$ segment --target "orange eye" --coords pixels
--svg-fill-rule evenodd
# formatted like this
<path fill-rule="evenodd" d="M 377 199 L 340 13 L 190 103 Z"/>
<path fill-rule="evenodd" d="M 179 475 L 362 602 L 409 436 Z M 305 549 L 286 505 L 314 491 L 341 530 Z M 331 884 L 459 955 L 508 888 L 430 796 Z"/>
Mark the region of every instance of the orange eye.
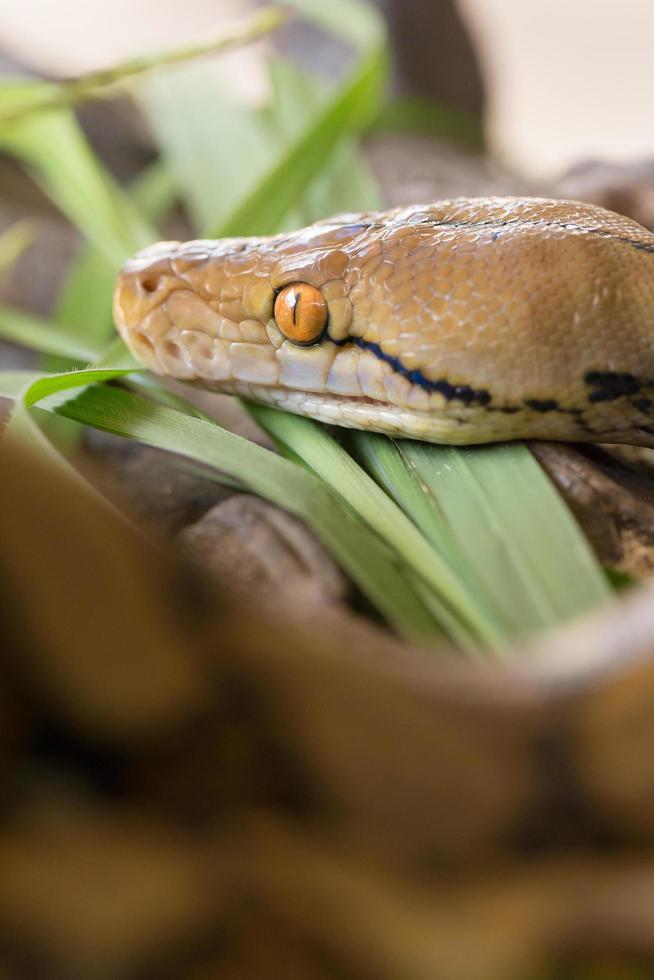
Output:
<path fill-rule="evenodd" d="M 296 283 L 283 288 L 276 298 L 274 308 L 274 315 L 278 328 L 287 339 L 300 346 L 307 346 L 317 342 L 322 335 L 327 324 L 328 314 L 327 302 L 317 288 L 307 283 Z"/>

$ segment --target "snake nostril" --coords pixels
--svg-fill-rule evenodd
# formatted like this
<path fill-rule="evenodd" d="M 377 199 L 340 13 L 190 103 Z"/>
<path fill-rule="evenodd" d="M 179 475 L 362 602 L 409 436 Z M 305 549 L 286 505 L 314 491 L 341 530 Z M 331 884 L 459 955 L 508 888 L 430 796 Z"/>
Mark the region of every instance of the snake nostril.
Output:
<path fill-rule="evenodd" d="M 182 353 L 180 348 L 178 344 L 173 341 L 166 341 L 164 347 L 166 352 L 169 356 L 175 360 L 182 360 Z"/>
<path fill-rule="evenodd" d="M 160 278 L 155 274 L 147 274 L 140 278 L 140 286 L 145 293 L 151 294 L 157 291 L 160 284 Z"/>

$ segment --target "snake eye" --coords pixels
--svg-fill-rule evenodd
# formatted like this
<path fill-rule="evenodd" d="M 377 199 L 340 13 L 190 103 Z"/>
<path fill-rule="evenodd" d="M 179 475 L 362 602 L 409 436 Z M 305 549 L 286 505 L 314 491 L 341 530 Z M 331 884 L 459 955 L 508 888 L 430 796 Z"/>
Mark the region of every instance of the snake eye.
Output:
<path fill-rule="evenodd" d="M 317 342 L 324 332 L 328 317 L 327 303 L 322 294 L 316 287 L 306 283 L 294 283 L 282 289 L 275 299 L 274 315 L 278 328 L 287 339 L 298 346 L 308 346 Z"/>

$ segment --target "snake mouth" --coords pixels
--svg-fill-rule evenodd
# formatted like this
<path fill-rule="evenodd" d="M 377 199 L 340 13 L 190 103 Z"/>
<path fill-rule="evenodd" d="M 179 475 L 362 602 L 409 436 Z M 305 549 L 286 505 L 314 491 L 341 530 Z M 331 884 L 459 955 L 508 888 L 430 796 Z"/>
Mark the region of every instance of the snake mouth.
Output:
<path fill-rule="evenodd" d="M 223 382 L 212 384 L 205 379 L 194 379 L 190 382 L 193 386 L 224 395 L 234 395 L 260 402 L 285 408 L 289 405 L 305 403 L 328 405 L 334 404 L 345 406 L 364 406 L 376 410 L 383 409 L 409 411 L 409 406 L 395 404 L 387 399 L 376 398 L 369 395 L 350 395 L 321 391 L 301 390 L 284 386 L 259 385 L 240 381 Z"/>
<path fill-rule="evenodd" d="M 302 391 L 281 386 L 273 387 L 232 381 L 215 385 L 214 390 L 220 394 L 237 395 L 247 399 L 299 415 L 315 419 L 329 425 L 385 433 L 392 436 L 437 441 L 451 441 L 467 444 L 474 440 L 466 433 L 474 433 L 474 426 L 468 426 L 468 422 L 476 413 L 474 409 L 462 409 L 456 412 L 451 408 L 436 414 L 432 411 L 418 409 L 365 395 L 348 395 L 325 392 Z M 207 383 L 202 381 L 195 383 L 206 389 Z"/>

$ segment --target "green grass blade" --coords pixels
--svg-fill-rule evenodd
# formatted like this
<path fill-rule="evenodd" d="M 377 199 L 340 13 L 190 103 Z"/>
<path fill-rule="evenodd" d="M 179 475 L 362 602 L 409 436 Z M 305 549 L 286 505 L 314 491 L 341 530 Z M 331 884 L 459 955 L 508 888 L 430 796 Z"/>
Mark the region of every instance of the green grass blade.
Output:
<path fill-rule="evenodd" d="M 214 423 L 197 418 L 122 390 L 98 386 L 100 382 L 126 376 L 134 367 L 122 368 L 95 368 L 54 376 L 42 376 L 31 382 L 23 391 L 12 416 L 11 437 L 30 441 L 56 460 L 58 465 L 70 469 L 38 430 L 28 412 L 29 408 L 39 404 L 68 418 L 177 453 L 226 473 L 229 477 L 305 520 L 377 608 L 405 636 L 427 642 L 441 636 L 437 625 L 419 598 L 402 576 L 392 552 L 348 511 L 344 509 L 327 487 L 309 473 L 262 448 L 222 429 Z M 6 372 L 0 379 L 5 395 L 11 390 L 11 372 Z M 123 353 L 117 345 L 115 352 L 105 360 L 119 362 Z M 80 396 L 70 399 L 70 391 L 80 387 L 86 388 Z"/>
<path fill-rule="evenodd" d="M 311 0 L 293 0 L 293 5 L 305 16 L 353 44 L 360 54 L 359 63 L 335 94 L 326 100 L 322 110 L 316 113 L 314 121 L 296 138 L 245 202 L 235 208 L 231 215 L 215 232 L 218 238 L 234 234 L 265 234 L 274 232 L 286 214 L 322 170 L 343 137 L 362 129 L 378 113 L 387 69 L 386 34 L 383 20 L 379 14 L 366 4 L 349 0 L 333 0 L 328 4 Z"/>
<path fill-rule="evenodd" d="M 130 198 L 114 181 L 92 151 L 73 116 L 66 110 L 29 116 L 16 122 L 0 124 L 0 149 L 20 159 L 50 198 L 83 233 L 104 253 L 115 268 L 130 254 L 154 240 L 155 234 Z"/>
<path fill-rule="evenodd" d="M 403 577 L 393 553 L 346 509 L 323 483 L 311 474 L 268 451 L 202 419 L 192 418 L 172 408 L 155 403 L 130 392 L 108 387 L 99 387 L 96 383 L 124 376 L 129 369 L 90 369 L 62 375 L 40 377 L 26 388 L 14 411 L 14 434 L 24 437 L 29 408 L 40 403 L 66 417 L 176 453 L 224 472 L 252 490 L 305 520 L 370 600 L 403 635 L 424 641 L 440 636 L 440 631 L 417 595 Z M 72 401 L 68 396 L 71 389 L 93 384 Z M 53 396 L 63 396 L 63 400 L 53 400 Z"/>
<path fill-rule="evenodd" d="M 279 28 L 289 17 L 288 9 L 271 6 L 254 14 L 246 23 L 226 31 L 208 41 L 132 59 L 110 68 L 94 71 L 60 83 L 33 82 L 16 91 L 0 100 L 0 124 L 24 120 L 29 115 L 72 106 L 89 99 L 107 95 L 115 95 L 115 87 L 121 83 L 147 72 L 171 66 L 251 42 Z"/>
<path fill-rule="evenodd" d="M 391 552 L 341 505 L 324 484 L 299 468 L 271 454 L 266 450 L 202 420 L 192 419 L 167 407 L 156 405 L 129 393 L 110 388 L 101 393 L 90 388 L 73 403 L 67 402 L 61 411 L 64 415 L 187 457 L 225 472 L 256 493 L 305 520 L 336 559 L 373 604 L 404 636 L 425 641 L 440 637 L 440 631 L 402 574 Z"/>
<path fill-rule="evenodd" d="M 359 152 L 353 138 L 343 137 L 322 170 L 305 190 L 289 223 L 292 228 L 328 217 L 334 213 L 382 208 L 381 194 L 375 178 Z M 283 134 L 286 145 L 292 143 L 322 110 L 325 102 L 323 87 L 318 81 L 285 60 L 273 58 L 269 67 L 272 97 L 271 114 L 275 132 Z"/>
<path fill-rule="evenodd" d="M 296 417 L 265 406 L 247 403 L 250 413 L 266 432 L 272 436 L 282 449 L 289 449 L 347 501 L 350 506 L 395 550 L 407 567 L 422 578 L 442 604 L 450 610 L 450 617 L 461 621 L 460 634 L 466 633 L 478 642 L 498 647 L 509 639 L 481 603 L 475 603 L 464 580 L 457 576 L 404 513 L 322 426 L 308 419 Z"/>
<path fill-rule="evenodd" d="M 491 521 L 505 540 L 510 533 L 514 557 L 521 551 L 525 578 L 549 598 L 548 625 L 554 625 L 563 620 L 586 611 L 608 598 L 611 593 L 604 574 L 585 537 L 547 476 L 527 448 L 518 443 L 462 451 L 457 454 L 457 463 L 469 472 L 474 492 L 486 503 Z M 423 447 L 412 443 L 403 443 L 403 451 L 415 464 L 422 479 L 429 478 L 430 463 Z M 443 447 L 447 458 L 453 455 L 451 447 Z"/>
<path fill-rule="evenodd" d="M 230 214 L 228 218 L 215 232 L 215 237 L 226 237 L 238 235 L 260 235 L 273 233 L 279 226 L 286 214 L 320 171 L 344 134 L 353 132 L 362 126 L 369 116 L 370 106 L 378 99 L 385 62 L 382 57 L 375 55 L 366 60 L 353 81 L 343 89 L 316 120 L 269 171 L 252 194 Z"/>
<path fill-rule="evenodd" d="M 56 448 L 39 427 L 28 407 L 29 393 L 45 379 L 31 372 L 15 371 L 17 372 L 0 372 L 0 395 L 13 399 L 14 405 L 9 424 L 5 428 L 0 441 L 0 455 L 7 447 L 15 446 L 20 452 L 27 446 L 42 459 L 48 462 L 53 469 L 75 489 L 89 496 L 115 519 L 125 520 L 124 516 L 78 472 Z"/>
<path fill-rule="evenodd" d="M 94 360 L 99 353 L 98 349 L 88 346 L 77 334 L 77 330 L 70 330 L 63 326 L 22 312 L 7 306 L 0 306 L 0 337 L 42 353 L 60 356 L 77 361 L 88 362 Z"/>
<path fill-rule="evenodd" d="M 66 327 L 69 336 L 78 336 L 80 342 L 99 350 L 106 344 L 114 333 L 112 310 L 112 297 L 116 272 L 114 264 L 108 260 L 104 253 L 89 245 L 84 245 L 69 268 L 58 296 L 54 314 L 55 320 Z M 173 206 L 175 198 L 175 185 L 170 174 L 161 162 L 157 161 L 145 169 L 130 186 L 130 193 L 146 220 L 156 226 Z M 53 370 L 60 370 L 67 365 L 50 363 L 48 367 Z"/>
<path fill-rule="evenodd" d="M 116 276 L 116 270 L 103 253 L 92 246 L 84 245 L 73 260 L 61 285 L 53 313 L 54 319 L 58 324 L 65 325 L 71 335 L 78 337 L 81 343 L 91 344 L 99 349 L 106 344 L 114 332 L 112 309 L 112 297 Z M 52 370 L 61 370 L 65 366 L 50 364 Z"/>
<path fill-rule="evenodd" d="M 233 102 L 218 87 L 216 77 L 203 66 L 194 66 L 183 70 L 162 74 L 139 86 L 135 94 L 146 115 L 167 166 L 174 176 L 179 196 L 184 202 L 192 222 L 201 237 L 211 237 L 213 230 L 226 220 L 236 201 L 246 198 L 269 167 L 271 158 L 275 158 L 277 147 L 268 130 L 262 126 L 256 114 Z"/>
<path fill-rule="evenodd" d="M 357 433 L 353 442 L 375 475 L 432 542 L 470 582 L 477 582 L 515 638 L 548 628 L 603 603 L 610 595 L 609 586 L 587 543 L 558 494 L 526 448 L 520 444 L 464 449 L 430 445 L 404 440 L 396 442 L 396 450 L 414 486 L 407 491 L 407 483 L 399 484 L 393 477 L 393 469 L 371 461 L 370 440 Z"/>
<path fill-rule="evenodd" d="M 381 17 L 367 5 L 343 0 L 336 5 L 342 18 L 326 16 L 321 5 L 301 1 L 295 4 L 304 14 L 344 34 L 344 18 L 349 26 L 348 40 L 356 42 L 362 54 L 358 65 L 337 91 L 326 98 L 292 134 L 279 132 L 270 122 L 270 116 L 249 113 L 229 102 L 198 69 L 174 77 L 160 76 L 142 87 L 144 104 L 151 123 L 200 234 L 209 238 L 273 233 L 279 229 L 347 136 L 359 129 L 378 112 L 386 66 L 384 26 Z"/>
<path fill-rule="evenodd" d="M 347 444 L 354 455 L 389 496 L 397 502 L 436 550 L 461 579 L 467 582 L 469 588 L 479 602 L 483 601 L 483 586 L 462 553 L 455 536 L 447 521 L 445 514 L 439 508 L 438 501 L 418 478 L 412 467 L 408 465 L 395 441 L 377 433 L 352 432 L 347 435 Z M 510 632 L 510 623 L 502 617 L 503 629 Z M 496 618 L 499 612 L 495 609 Z"/>
<path fill-rule="evenodd" d="M 35 240 L 35 225 L 30 219 L 14 222 L 0 237 L 0 282 Z"/>

